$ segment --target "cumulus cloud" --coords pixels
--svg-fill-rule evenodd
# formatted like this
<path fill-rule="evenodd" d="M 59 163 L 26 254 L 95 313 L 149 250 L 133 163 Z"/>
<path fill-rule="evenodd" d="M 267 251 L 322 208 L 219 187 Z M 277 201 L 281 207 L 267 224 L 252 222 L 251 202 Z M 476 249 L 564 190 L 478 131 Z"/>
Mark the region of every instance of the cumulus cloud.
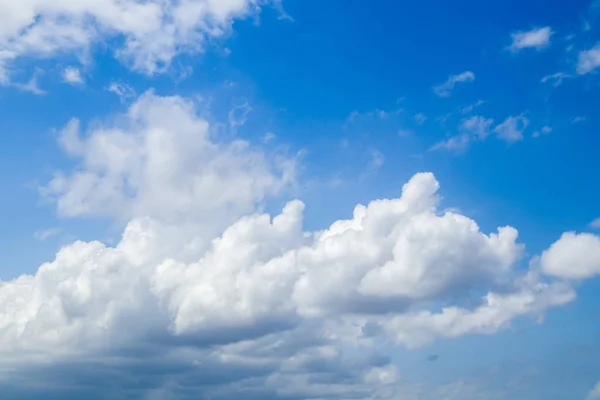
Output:
<path fill-rule="evenodd" d="M 587 74 L 597 69 L 600 65 L 600 42 L 590 49 L 579 52 L 577 67 L 577 73 L 581 75 Z"/>
<path fill-rule="evenodd" d="M 234 19 L 242 18 L 256 11 L 270 0 L 189 0 L 185 1 L 139 0 L 94 0 L 49 2 L 44 0 L 37 0 L 16 2 L 5 0 L 0 2 L 0 81 L 6 83 L 10 78 L 11 62 L 23 57 L 46 58 L 73 54 L 84 59 L 94 44 L 115 39 L 121 44 L 114 52 L 115 56 L 133 69 L 148 74 L 154 74 L 166 70 L 174 57 L 182 53 L 197 53 L 203 51 L 207 40 L 225 35 L 229 30 Z"/>
<path fill-rule="evenodd" d="M 473 82 L 475 79 L 475 74 L 470 71 L 466 71 L 456 75 L 451 75 L 446 82 L 437 86 L 433 88 L 434 92 L 440 97 L 449 97 L 457 84 L 462 83 Z"/>
<path fill-rule="evenodd" d="M 550 44 L 550 40 L 553 33 L 550 27 L 544 27 L 542 28 L 536 28 L 529 31 L 522 31 L 511 34 L 512 43 L 509 49 L 514 52 L 517 52 L 523 49 L 529 48 L 542 49 L 546 47 Z"/>
<path fill-rule="evenodd" d="M 527 273 L 516 267 L 525 254 L 516 229 L 507 226 L 484 234 L 475 221 L 457 212 L 440 211 L 439 183 L 432 173 L 415 174 L 396 197 L 356 206 L 350 219 L 335 221 L 321 231 L 307 231 L 303 225 L 304 203 L 292 199 L 275 216 L 263 211 L 265 200 L 280 193 L 294 178 L 294 162 L 280 155 L 275 159 L 242 141 L 227 142 L 215 135 L 192 101 L 178 97 L 162 97 L 147 91 L 122 114 L 82 131 L 80 122 L 72 120 L 60 134 L 60 147 L 77 162 L 73 170 L 58 173 L 43 190 L 64 216 L 104 215 L 128 220 L 120 241 L 113 247 L 98 241 L 76 242 L 62 248 L 53 260 L 40 266 L 36 273 L 0 283 L 0 389 L 5 393 L 33 398 L 40 394 L 92 398 L 278 398 L 400 398 L 415 394 L 402 381 L 402 375 L 376 345 L 390 339 L 407 348 L 422 346 L 434 340 L 472 334 L 491 334 L 508 327 L 515 318 L 538 315 L 573 300 L 575 293 L 566 282 L 548 281 L 533 268 Z M 572 260 L 552 257 L 554 266 Z M 431 304 L 446 304 L 441 310 L 432 309 Z"/>
<path fill-rule="evenodd" d="M 600 275 L 600 237 L 596 235 L 585 233 L 578 234 L 569 232 L 562 235 L 562 237 L 543 253 L 541 259 L 541 265 L 545 273 L 551 275 L 566 279 L 584 279 Z"/>

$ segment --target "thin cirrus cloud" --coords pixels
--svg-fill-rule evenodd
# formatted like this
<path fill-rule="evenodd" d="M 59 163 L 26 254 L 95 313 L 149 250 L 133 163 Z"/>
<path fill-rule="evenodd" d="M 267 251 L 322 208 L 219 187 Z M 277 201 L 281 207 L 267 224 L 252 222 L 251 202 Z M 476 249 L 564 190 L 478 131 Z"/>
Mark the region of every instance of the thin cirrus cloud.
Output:
<path fill-rule="evenodd" d="M 531 271 L 523 271 L 519 263 L 527 256 L 516 229 L 506 226 L 485 234 L 470 217 L 440 209 L 440 184 L 432 173 L 417 173 L 402 187 L 401 196 L 357 205 L 349 218 L 335 221 L 324 230 L 308 231 L 303 227 L 304 203 L 292 199 L 275 216 L 263 213 L 261 204 L 296 182 L 296 161 L 282 154 L 275 156 L 240 140 L 224 141 L 210 135 L 210 125 L 194 101 L 177 96 L 159 96 L 150 91 L 137 98 L 123 114 L 94 124 L 84 131 L 76 118 L 62 130 L 58 144 L 77 163 L 72 169 L 58 172 L 41 190 L 63 216 L 107 215 L 127 222 L 118 245 L 79 241 L 63 247 L 53 260 L 42 265 L 34 275 L 20 277 L 0 285 L 0 364 L 0 390 L 9 393 L 17 377 L 25 394 L 65 395 L 60 375 L 81 383 L 92 374 L 96 379 L 76 394 L 85 397 L 102 387 L 102 394 L 139 397 L 187 398 L 185 390 L 208 398 L 227 399 L 240 392 L 257 394 L 258 398 L 346 398 L 377 395 L 382 390 L 398 399 L 412 393 L 389 358 L 376 353 L 374 344 L 391 341 L 408 348 L 420 347 L 437 340 L 477 334 L 492 334 L 508 328 L 515 319 L 542 314 L 574 300 L 576 294 L 566 274 L 573 261 L 565 259 L 565 246 L 597 251 L 596 237 L 573 240 L 562 238 L 541 256 L 542 270 L 559 278 L 550 280 L 539 274 L 534 257 Z M 482 119 L 462 122 L 473 137 L 484 138 L 490 134 L 491 121 Z M 593 259 L 582 258 L 577 263 L 585 278 L 599 273 Z M 336 382 L 335 388 L 317 383 L 324 379 Z M 361 351 L 344 352 L 348 342 Z M 479 302 L 471 296 L 483 288 Z M 429 308 L 429 304 L 445 304 L 442 309 Z M 328 365 L 325 374 L 314 365 Z"/>
<path fill-rule="evenodd" d="M 433 88 L 434 92 L 440 97 L 449 97 L 455 88 L 457 84 L 462 83 L 467 83 L 475 81 L 475 74 L 470 71 L 466 71 L 459 74 L 449 76 L 448 80 L 442 84 L 438 85 Z"/>
<path fill-rule="evenodd" d="M 518 52 L 524 49 L 532 48 L 535 49 L 540 50 L 548 46 L 553 32 L 550 27 L 545 27 L 541 28 L 535 28 L 531 30 L 512 33 L 511 36 L 512 42 L 508 49 L 513 52 Z"/>
<path fill-rule="evenodd" d="M 541 79 L 541 83 L 546 83 L 556 87 L 560 86 L 564 81 L 564 80 L 572 77 L 568 74 L 564 72 L 559 72 L 545 76 Z"/>

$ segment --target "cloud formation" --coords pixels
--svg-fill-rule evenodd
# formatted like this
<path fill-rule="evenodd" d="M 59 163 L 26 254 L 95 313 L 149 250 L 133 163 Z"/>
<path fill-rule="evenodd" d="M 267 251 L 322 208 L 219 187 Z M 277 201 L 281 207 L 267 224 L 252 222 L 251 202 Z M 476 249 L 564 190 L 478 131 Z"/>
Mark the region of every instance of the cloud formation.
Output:
<path fill-rule="evenodd" d="M 177 96 L 163 97 L 147 91 L 122 114 L 83 132 L 77 119 L 63 129 L 59 145 L 78 162 L 74 170 L 58 173 L 44 189 L 64 216 L 102 215 L 129 220 L 119 242 L 113 247 L 98 241 L 73 243 L 60 249 L 55 259 L 42 265 L 35 274 L 0 283 L 0 389 L 8 394 L 16 381 L 23 397 L 46 394 L 92 398 L 199 398 L 226 399 L 242 395 L 246 398 L 365 398 L 390 399 L 422 393 L 401 380 L 402 375 L 377 345 L 383 342 L 414 348 L 441 339 L 476 334 L 492 334 L 508 327 L 515 318 L 539 315 L 575 299 L 575 292 L 568 283 L 543 277 L 534 259 L 529 272 L 517 267 L 526 255 L 515 228 L 506 226 L 486 235 L 473 220 L 457 212 L 440 211 L 439 183 L 431 173 L 418 173 L 402 188 L 400 196 L 356 206 L 352 216 L 319 231 L 306 231 L 303 226 L 304 203 L 292 199 L 274 216 L 262 211 L 264 199 L 277 195 L 293 178 L 293 160 L 277 160 L 245 142 L 219 140 L 192 101 Z M 541 269 L 556 276 L 572 267 L 572 243 L 554 245 L 541 257 Z M 475 135 L 487 136 L 490 124 L 466 122 Z M 594 245 L 596 239 L 578 236 L 576 247 Z M 595 267 L 582 258 L 576 271 Z M 431 304 L 445 304 L 440 310 Z"/>
<path fill-rule="evenodd" d="M 84 82 L 79 69 L 75 67 L 68 67 L 64 69 L 63 74 L 63 82 L 73 85 L 79 85 L 84 83 L 82 82 Z"/>
<path fill-rule="evenodd" d="M 578 56 L 577 69 L 577 74 L 584 75 L 590 73 L 597 69 L 600 65 L 600 42 L 590 49 L 586 50 L 580 52 Z"/>
<path fill-rule="evenodd" d="M 11 63 L 23 57 L 42 58 L 46 59 L 64 55 L 75 56 L 84 61 L 95 44 L 110 40 L 119 44 L 113 53 L 116 57 L 134 70 L 147 74 L 155 74 L 167 70 L 173 58 L 182 53 L 197 53 L 203 51 L 209 38 L 221 37 L 228 32 L 234 19 L 246 17 L 270 1 L 266 0 L 190 0 L 183 1 L 141 0 L 91 0 L 50 2 L 43 0 L 19 1 L 1 0 L 0 5 L 0 83 L 9 83 Z"/>
<path fill-rule="evenodd" d="M 542 254 L 541 261 L 541 265 L 545 273 L 567 279 L 585 279 L 600 275 L 600 237 L 587 233 L 578 234 L 571 232 L 563 234 L 561 238 Z"/>
<path fill-rule="evenodd" d="M 539 50 L 545 48 L 550 44 L 550 40 L 553 33 L 550 27 L 543 27 L 541 28 L 535 28 L 529 31 L 522 31 L 511 34 L 512 43 L 509 49 L 514 52 L 517 52 L 523 49 L 532 48 Z"/>
<path fill-rule="evenodd" d="M 446 82 L 437 86 L 433 88 L 434 92 L 440 97 L 449 97 L 457 84 L 462 83 L 473 82 L 475 79 L 475 74 L 470 71 L 466 71 L 456 75 L 451 75 Z"/>
<path fill-rule="evenodd" d="M 529 120 L 523 114 L 518 116 L 512 116 L 508 117 L 505 121 L 495 127 L 494 130 L 498 138 L 510 144 L 516 142 L 523 140 L 523 133 L 529 125 Z"/>

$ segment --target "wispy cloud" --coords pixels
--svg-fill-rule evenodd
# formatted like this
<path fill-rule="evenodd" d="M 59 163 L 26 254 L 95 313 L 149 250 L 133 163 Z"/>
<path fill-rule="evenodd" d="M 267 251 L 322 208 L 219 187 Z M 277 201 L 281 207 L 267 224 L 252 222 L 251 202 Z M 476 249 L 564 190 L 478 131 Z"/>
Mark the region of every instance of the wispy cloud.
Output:
<path fill-rule="evenodd" d="M 567 79 L 571 77 L 572 76 L 568 74 L 563 72 L 559 72 L 545 76 L 541 79 L 541 83 L 546 83 L 550 84 L 555 87 L 557 87 L 561 85 L 565 79 Z"/>
<path fill-rule="evenodd" d="M 50 229 L 39 230 L 34 233 L 34 238 L 40 241 L 43 241 L 49 238 L 57 235 L 61 233 L 62 232 L 62 228 L 48 228 Z"/>
<path fill-rule="evenodd" d="M 243 126 L 247 122 L 248 114 L 252 111 L 252 107 L 246 102 L 242 104 L 234 107 L 230 110 L 228 118 L 231 127 L 236 127 Z"/>
<path fill-rule="evenodd" d="M 107 90 L 115 94 L 120 98 L 121 102 L 125 102 L 127 99 L 135 97 L 136 93 L 134 89 L 129 85 L 123 82 L 112 82 Z"/>
<path fill-rule="evenodd" d="M 377 170 L 381 168 L 384 164 L 386 160 L 385 156 L 378 150 L 375 149 L 370 152 L 370 159 L 368 164 L 367 169 L 372 172 Z"/>
<path fill-rule="evenodd" d="M 36 70 L 29 81 L 25 83 L 15 83 L 14 86 L 20 90 L 24 91 L 29 92 L 36 95 L 44 95 L 48 93 L 39 87 L 38 80 L 38 76 L 43 72 L 40 70 Z"/>
<path fill-rule="evenodd" d="M 595 229 L 600 229 L 600 217 L 595 219 L 589 224 L 590 228 Z"/>
<path fill-rule="evenodd" d="M 446 82 L 436 86 L 433 89 L 436 94 L 440 97 L 449 97 L 457 84 L 460 83 L 473 82 L 475 79 L 475 74 L 470 71 L 466 71 L 456 75 L 451 75 Z"/>
<path fill-rule="evenodd" d="M 509 49 L 514 52 L 517 52 L 523 49 L 529 48 L 542 49 L 546 47 L 550 44 L 550 39 L 553 33 L 550 27 L 544 27 L 542 28 L 536 28 L 529 31 L 522 31 L 511 34 L 512 43 Z"/>
<path fill-rule="evenodd" d="M 479 107 L 486 103 L 485 102 L 484 100 L 478 100 L 478 101 L 474 103 L 469 105 L 462 108 L 461 111 L 463 114 L 467 114 L 473 111 L 474 109 Z"/>
<path fill-rule="evenodd" d="M 432 150 L 442 149 L 459 153 L 461 153 L 467 150 L 471 142 L 482 141 L 486 139 L 489 135 L 494 122 L 493 119 L 486 118 L 482 116 L 474 116 L 462 120 L 459 126 L 459 134 L 448 139 L 438 143 L 432 147 Z"/>
<path fill-rule="evenodd" d="M 485 141 L 493 132 L 497 138 L 508 143 L 512 143 L 522 140 L 524 131 L 529 125 L 529 120 L 523 115 L 509 117 L 501 123 L 493 127 L 494 123 L 493 119 L 480 116 L 473 116 L 462 120 L 459 125 L 458 130 L 458 134 L 435 144 L 429 150 L 446 150 L 458 153 L 462 153 L 468 149 L 471 143 Z M 543 127 L 542 132 L 547 133 L 551 132 L 551 127 Z"/>
<path fill-rule="evenodd" d="M 277 135 L 271 132 L 267 132 L 263 137 L 263 141 L 264 143 L 268 143 L 276 139 Z"/>
<path fill-rule="evenodd" d="M 422 125 L 426 122 L 427 118 L 423 113 L 418 113 L 414 115 L 414 119 L 415 121 L 418 125 Z"/>
<path fill-rule="evenodd" d="M 548 126 L 543 126 L 540 130 L 536 131 L 532 134 L 532 137 L 537 138 L 543 135 L 547 135 L 551 133 L 553 131 L 552 127 Z"/>
<path fill-rule="evenodd" d="M 498 138 L 508 143 L 512 143 L 523 140 L 523 134 L 526 129 L 529 125 L 529 121 L 523 114 L 518 116 L 513 116 L 509 117 L 502 123 L 496 126 L 494 130 Z"/>

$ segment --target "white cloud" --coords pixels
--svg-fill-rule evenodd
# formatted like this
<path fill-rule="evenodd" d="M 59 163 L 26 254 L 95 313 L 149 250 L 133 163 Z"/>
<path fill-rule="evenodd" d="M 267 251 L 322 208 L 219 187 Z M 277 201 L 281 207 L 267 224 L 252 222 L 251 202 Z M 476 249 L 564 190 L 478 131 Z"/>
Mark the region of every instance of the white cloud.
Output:
<path fill-rule="evenodd" d="M 469 105 L 462 108 L 461 112 L 465 114 L 467 114 L 473 111 L 474 109 L 479 107 L 485 104 L 486 102 L 483 100 L 478 100 L 478 101 L 474 103 Z"/>
<path fill-rule="evenodd" d="M 12 85 L 20 90 L 24 91 L 29 92 L 38 96 L 47 94 L 47 92 L 39 88 L 38 77 L 42 73 L 40 70 L 36 70 L 29 81 L 25 83 L 15 83 Z"/>
<path fill-rule="evenodd" d="M 276 139 L 277 137 L 277 135 L 271 132 L 267 132 L 264 136 L 263 134 L 263 141 L 264 143 L 268 143 Z"/>
<path fill-rule="evenodd" d="M 73 85 L 79 85 L 84 83 L 82 82 L 84 82 L 79 69 L 75 67 L 68 67 L 64 69 L 63 74 L 63 82 Z"/>
<path fill-rule="evenodd" d="M 600 274 L 600 236 L 587 233 L 578 234 L 571 232 L 563 234 L 561 238 L 542 254 L 541 261 L 541 265 L 545 273 L 551 275 L 566 279 L 586 279 Z"/>
<path fill-rule="evenodd" d="M 591 72 L 600 67 L 600 42 L 592 48 L 579 53 L 577 67 L 577 73 L 581 75 L 587 74 Z"/>
<path fill-rule="evenodd" d="M 439 183 L 431 173 L 416 174 L 404 187 L 400 196 L 356 206 L 350 220 L 338 220 L 322 231 L 306 231 L 303 226 L 304 203 L 293 199 L 274 217 L 262 211 L 264 202 L 293 179 L 293 160 L 272 159 L 243 141 L 228 142 L 214 136 L 193 102 L 179 97 L 161 97 L 147 91 L 124 114 L 96 124 L 83 134 L 76 119 L 61 132 L 60 145 L 77 163 L 75 169 L 57 174 L 46 189 L 64 216 L 105 215 L 130 219 L 119 242 L 112 247 L 97 241 L 73 243 L 61 249 L 53 261 L 43 264 L 35 274 L 0 283 L 0 390 L 5 394 L 16 381 L 22 391 L 59 394 L 66 375 L 70 382 L 88 382 L 91 375 L 107 397 L 113 396 L 182 398 L 185 388 L 207 398 L 226 399 L 253 392 L 256 398 L 287 396 L 299 398 L 405 398 L 401 375 L 388 358 L 377 354 L 374 345 L 392 339 L 408 347 L 421 346 L 438 338 L 491 333 L 507 328 L 516 317 L 535 316 L 572 300 L 575 294 L 567 283 L 547 283 L 542 276 L 516 267 L 525 254 L 514 227 L 502 227 L 490 234 L 483 233 L 475 221 L 456 212 L 439 211 Z M 446 304 L 440 312 L 430 309 L 430 304 Z M 472 297 L 480 292 L 480 302 Z"/>
<path fill-rule="evenodd" d="M 495 127 L 494 130 L 498 138 L 508 143 L 512 143 L 523 140 L 523 133 L 529 125 L 529 121 L 523 114 L 518 116 L 513 116 L 509 117 L 503 122 Z"/>
<path fill-rule="evenodd" d="M 433 88 L 434 92 L 440 97 L 449 97 L 457 84 L 460 83 L 472 82 L 475 80 L 475 76 L 473 72 L 469 71 L 464 72 L 456 75 L 451 75 L 446 82 L 437 86 Z"/>
<path fill-rule="evenodd" d="M 514 52 L 527 48 L 534 48 L 539 50 L 547 47 L 550 43 L 550 39 L 553 33 L 550 27 L 545 27 L 541 28 L 536 28 L 529 31 L 522 31 L 511 34 L 512 42 L 510 50 Z"/>
<path fill-rule="evenodd" d="M 557 87 L 561 85 L 565 79 L 572 77 L 568 74 L 563 72 L 559 72 L 550 75 L 544 76 L 541 80 L 542 83 L 548 83 L 555 87 Z"/>
<path fill-rule="evenodd" d="M 462 152 L 468 149 L 471 142 L 484 140 L 489 136 L 491 128 L 494 122 L 493 119 L 489 119 L 482 116 L 473 116 L 462 120 L 459 126 L 459 134 L 437 144 L 431 149 L 443 149 L 456 152 Z"/>
<path fill-rule="evenodd" d="M 590 227 L 593 229 L 600 229 L 600 218 L 596 218 L 590 223 Z"/>
<path fill-rule="evenodd" d="M 533 133 L 532 136 L 532 137 L 537 138 L 543 135 L 547 135 L 549 134 L 553 131 L 552 127 L 548 126 L 543 126 L 540 130 Z"/>
<path fill-rule="evenodd" d="M 384 165 L 386 158 L 380 151 L 376 150 L 372 150 L 370 153 L 370 160 L 367 169 L 371 171 L 375 171 L 379 169 Z"/>
<path fill-rule="evenodd" d="M 589 400 L 591 400 L 600 399 L 600 382 L 598 382 L 595 387 L 591 390 L 586 399 Z"/>
<path fill-rule="evenodd" d="M 574 124 L 577 123 L 581 123 L 587 121 L 587 117 L 583 116 L 577 116 L 579 117 L 574 117 L 571 122 Z"/>
<path fill-rule="evenodd" d="M 383 322 L 384 328 L 391 335 L 395 336 L 397 341 L 411 347 L 421 346 L 440 338 L 450 338 L 470 334 L 492 334 L 508 326 L 512 320 L 519 316 L 540 314 L 549 308 L 566 304 L 574 300 L 576 292 L 568 285 L 563 283 L 545 284 L 537 283 L 533 285 L 525 285 L 522 289 L 509 294 L 500 294 L 490 293 L 486 296 L 484 304 L 473 310 L 466 310 L 459 307 L 447 307 L 437 314 L 426 311 L 399 316 Z"/>
<path fill-rule="evenodd" d="M 133 69 L 148 74 L 154 74 L 166 70 L 174 57 L 182 53 L 198 53 L 204 50 L 207 40 L 224 36 L 229 31 L 234 19 L 243 18 L 254 12 L 269 0 L 188 0 L 184 1 L 140 0 L 91 0 L 50 2 L 43 0 L 20 1 L 0 0 L 0 79 L 6 84 L 10 78 L 11 62 L 22 57 L 49 58 L 65 55 L 85 58 L 93 44 L 115 39 L 122 43 L 114 52 L 115 56 Z"/>
<path fill-rule="evenodd" d="M 195 104 L 179 97 L 160 97 L 146 91 L 129 109 L 126 115 L 105 126 L 98 126 L 82 135 L 78 121 L 73 119 L 61 134 L 61 146 L 71 156 L 80 161 L 80 168 L 70 173 L 58 172 L 42 193 L 56 201 L 60 214 L 65 216 L 108 215 L 126 219 L 142 216 L 173 218 L 173 210 L 182 215 L 196 214 L 199 219 L 226 210 L 249 211 L 248 205 L 267 194 L 279 190 L 290 178 L 291 169 L 283 165 L 279 176 L 273 174 L 262 153 L 252 150 L 244 140 L 222 145 L 212 141 L 207 121 L 198 116 Z"/>
<path fill-rule="evenodd" d="M 427 118 L 423 113 L 418 113 L 414 115 L 415 122 L 419 125 L 423 125 L 426 122 Z"/>
<path fill-rule="evenodd" d="M 247 122 L 248 114 L 252 111 L 252 107 L 247 103 L 246 103 L 233 107 L 230 111 L 228 116 L 230 127 L 236 127 L 243 126 Z"/>
<path fill-rule="evenodd" d="M 50 229 L 39 230 L 34 233 L 34 238 L 38 240 L 43 241 L 49 238 L 57 235 L 62 232 L 62 228 L 48 228 Z"/>
<path fill-rule="evenodd" d="M 123 82 L 113 82 L 108 86 L 108 91 L 113 93 L 120 97 L 121 102 L 125 102 L 127 99 L 135 97 L 136 93 L 134 89 L 129 85 Z"/>

